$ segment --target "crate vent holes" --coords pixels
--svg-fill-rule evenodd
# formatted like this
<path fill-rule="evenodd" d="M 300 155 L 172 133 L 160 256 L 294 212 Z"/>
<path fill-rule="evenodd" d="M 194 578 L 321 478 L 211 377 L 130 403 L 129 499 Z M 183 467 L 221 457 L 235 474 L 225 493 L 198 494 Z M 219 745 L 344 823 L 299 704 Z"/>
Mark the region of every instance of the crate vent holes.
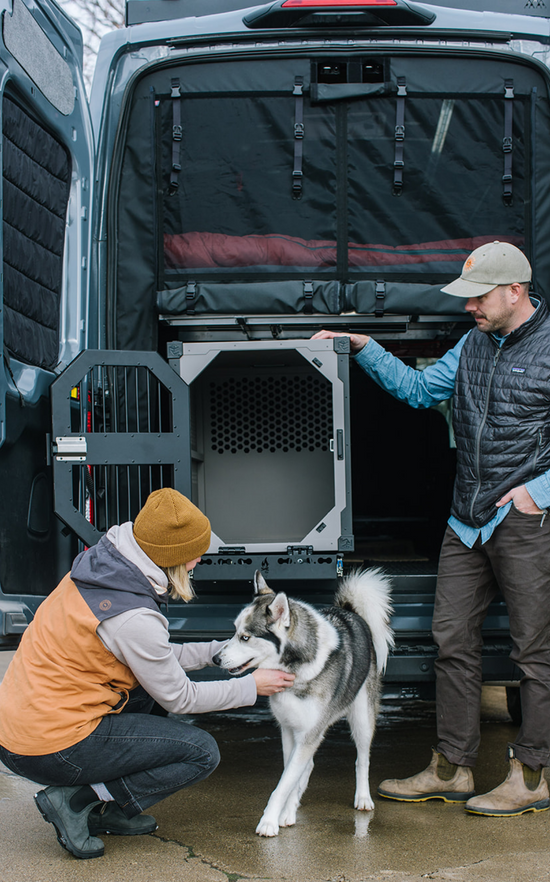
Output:
<path fill-rule="evenodd" d="M 220 454 L 229 453 L 275 453 L 328 451 L 331 437 L 333 424 L 331 390 L 330 384 L 321 378 L 313 376 L 259 376 L 249 377 L 229 377 L 222 382 L 211 381 L 209 387 L 210 405 L 211 449 Z"/>

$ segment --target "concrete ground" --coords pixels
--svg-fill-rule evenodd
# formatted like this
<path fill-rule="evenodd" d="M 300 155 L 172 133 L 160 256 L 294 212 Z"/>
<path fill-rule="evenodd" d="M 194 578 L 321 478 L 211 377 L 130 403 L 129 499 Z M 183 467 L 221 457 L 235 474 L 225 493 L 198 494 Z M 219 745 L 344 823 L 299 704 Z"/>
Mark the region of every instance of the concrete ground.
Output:
<path fill-rule="evenodd" d="M 17 777 L 0 764 L 0 882 L 177 882 L 235 882 L 242 879 L 282 882 L 418 882 L 423 879 L 459 882 L 525 882 L 550 880 L 550 811 L 527 815 L 514 819 L 492 819 L 466 815 L 461 807 L 434 801 L 411 805 L 376 798 L 374 813 L 358 813 L 352 808 L 354 785 L 354 752 L 344 723 L 333 728 L 317 755 L 315 768 L 295 827 L 282 830 L 278 838 L 262 840 L 253 832 L 282 768 L 278 734 L 265 709 L 254 712 L 210 715 L 200 721 L 219 741 L 223 759 L 217 771 L 206 781 L 153 807 L 159 830 L 145 837 L 105 837 L 105 857 L 96 860 L 78 861 L 59 847 L 52 826 L 44 822 L 31 799 L 38 786 Z M 372 752 L 371 783 L 372 791 L 384 777 L 410 775 L 427 764 L 435 737 L 433 705 L 417 704 L 402 708 L 384 707 Z M 482 746 L 476 774 L 476 790 L 483 793 L 501 781 L 506 773 L 505 746 L 515 733 L 505 708 L 504 689 L 488 686 L 484 691 Z M 0 677 L 11 654 L 0 653 Z"/>

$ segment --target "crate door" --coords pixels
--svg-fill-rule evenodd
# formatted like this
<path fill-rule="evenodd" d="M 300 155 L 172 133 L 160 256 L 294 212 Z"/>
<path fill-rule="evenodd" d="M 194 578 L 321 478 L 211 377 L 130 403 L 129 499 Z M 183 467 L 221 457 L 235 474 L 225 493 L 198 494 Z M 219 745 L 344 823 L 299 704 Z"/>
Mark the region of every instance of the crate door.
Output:
<path fill-rule="evenodd" d="M 55 511 L 86 545 L 92 545 L 113 525 L 134 519 L 150 492 L 163 487 L 172 487 L 189 497 L 191 490 L 191 464 L 188 426 L 189 388 L 158 354 L 151 352 L 88 351 L 76 358 L 52 386 L 52 439 Z"/>

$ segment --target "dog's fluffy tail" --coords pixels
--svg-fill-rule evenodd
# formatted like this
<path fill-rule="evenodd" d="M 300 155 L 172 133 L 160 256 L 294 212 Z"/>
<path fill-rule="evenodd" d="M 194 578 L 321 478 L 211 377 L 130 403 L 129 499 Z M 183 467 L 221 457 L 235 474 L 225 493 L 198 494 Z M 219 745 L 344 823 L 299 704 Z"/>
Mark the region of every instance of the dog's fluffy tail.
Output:
<path fill-rule="evenodd" d="M 335 599 L 336 605 L 345 608 L 351 608 L 367 622 L 371 632 L 376 657 L 377 667 L 381 673 L 385 670 L 389 652 L 394 644 L 393 633 L 390 626 L 390 618 L 392 613 L 391 596 L 391 583 L 389 577 L 379 568 L 365 570 L 357 570 L 344 577 Z"/>

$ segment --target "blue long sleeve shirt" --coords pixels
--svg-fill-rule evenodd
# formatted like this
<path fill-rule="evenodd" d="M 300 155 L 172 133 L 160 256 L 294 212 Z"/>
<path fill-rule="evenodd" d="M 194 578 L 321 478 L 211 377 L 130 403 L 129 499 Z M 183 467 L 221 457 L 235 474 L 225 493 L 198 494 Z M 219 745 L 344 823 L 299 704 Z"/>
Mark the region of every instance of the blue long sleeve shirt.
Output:
<path fill-rule="evenodd" d="M 401 360 L 388 352 L 371 338 L 364 348 L 355 357 L 356 362 L 377 384 L 398 399 L 407 403 L 416 408 L 428 408 L 452 397 L 454 393 L 456 376 L 461 351 L 468 334 L 465 334 L 456 345 L 434 364 L 421 371 L 404 364 Z M 452 515 L 448 520 L 449 525 L 465 545 L 472 547 L 479 536 L 484 544 L 511 509 L 511 502 L 500 508 L 494 518 L 481 528 L 475 528 L 461 522 Z M 540 476 L 526 483 L 526 488 L 536 505 L 543 510 L 550 508 L 550 469 Z M 505 338 L 493 335 L 497 343 L 501 346 Z"/>

